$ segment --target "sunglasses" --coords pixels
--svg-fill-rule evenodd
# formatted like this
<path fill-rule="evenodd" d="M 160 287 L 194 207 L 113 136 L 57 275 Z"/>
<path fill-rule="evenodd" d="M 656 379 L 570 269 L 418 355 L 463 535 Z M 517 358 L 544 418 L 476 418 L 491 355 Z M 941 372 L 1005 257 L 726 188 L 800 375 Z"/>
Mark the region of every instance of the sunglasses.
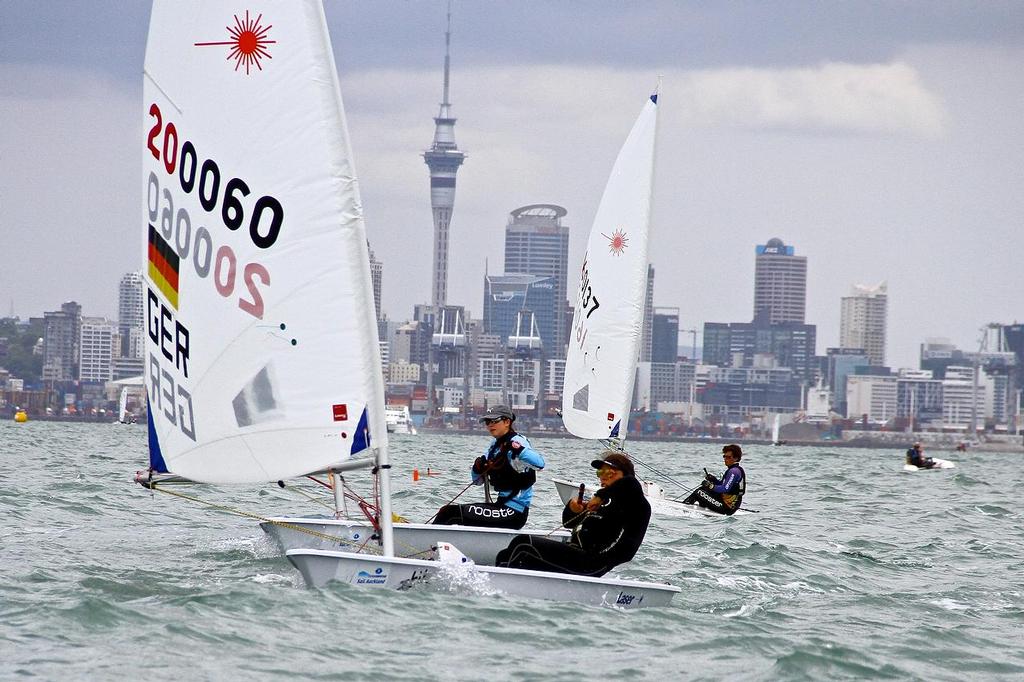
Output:
<path fill-rule="evenodd" d="M 500 418 L 486 418 L 482 420 L 485 425 L 489 425 L 493 424 L 498 423 L 505 420 L 505 418 L 498 417 Z"/>
<path fill-rule="evenodd" d="M 612 473 L 620 470 L 616 468 L 611 466 L 602 466 L 596 470 L 599 475 L 603 473 Z"/>

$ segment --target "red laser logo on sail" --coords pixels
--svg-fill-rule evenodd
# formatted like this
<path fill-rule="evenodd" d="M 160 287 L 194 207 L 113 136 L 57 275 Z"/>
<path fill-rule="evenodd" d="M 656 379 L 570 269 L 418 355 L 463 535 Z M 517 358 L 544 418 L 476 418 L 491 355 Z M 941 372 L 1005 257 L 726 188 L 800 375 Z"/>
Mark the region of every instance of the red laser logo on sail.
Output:
<path fill-rule="evenodd" d="M 609 240 L 609 244 L 610 252 L 616 256 L 621 255 L 628 245 L 628 239 L 625 235 L 625 232 L 620 229 L 613 232 L 612 236 L 602 234 L 605 238 Z"/>
<path fill-rule="evenodd" d="M 222 45 L 231 47 L 226 60 L 235 59 L 235 72 L 243 65 L 248 76 L 252 66 L 262 71 L 261 58 L 273 59 L 265 47 L 270 44 L 276 44 L 276 40 L 268 40 L 267 35 L 272 26 L 261 27 L 262 13 L 252 22 L 247 9 L 244 21 L 240 20 L 238 15 L 234 15 L 235 27 L 226 26 L 230 39 L 226 41 L 208 42 L 196 42 L 194 46 L 215 46 Z"/>

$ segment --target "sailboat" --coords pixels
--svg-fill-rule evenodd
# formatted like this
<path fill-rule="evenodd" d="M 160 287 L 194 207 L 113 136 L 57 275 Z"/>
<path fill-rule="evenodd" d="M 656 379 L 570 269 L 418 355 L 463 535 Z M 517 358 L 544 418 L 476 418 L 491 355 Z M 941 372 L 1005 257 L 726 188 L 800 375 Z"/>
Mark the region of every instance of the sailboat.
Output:
<path fill-rule="evenodd" d="M 641 129 L 639 120 L 617 160 L 590 233 L 583 265 L 566 361 L 561 408 L 564 427 L 575 436 L 602 442 L 610 448 L 622 450 L 626 438 L 638 357 L 646 291 L 650 208 L 652 190 L 655 122 L 653 118 Z M 706 513 L 703 508 L 669 499 L 662 487 L 651 481 L 640 481 L 654 513 L 680 511 Z M 554 477 L 555 485 L 563 504 L 578 496 L 588 501 L 595 490 L 583 484 Z M 649 108 L 654 110 L 655 95 Z"/>
<path fill-rule="evenodd" d="M 150 467 L 136 478 L 149 487 L 182 482 L 234 484 L 277 482 L 326 471 L 336 482 L 344 472 L 373 468 L 378 493 L 370 522 L 349 521 L 365 553 L 290 550 L 286 554 L 312 586 L 333 578 L 360 585 L 402 587 L 438 572 L 446 563 L 397 556 L 391 501 L 389 448 L 368 253 L 359 192 L 336 71 L 322 5 L 318 0 L 266 3 L 262 12 L 239 11 L 201 0 L 155 0 L 152 10 L 144 74 L 142 213 L 144 276 L 147 316 L 146 373 Z M 492 570 L 492 587 L 510 593 L 633 608 L 667 603 L 678 589 L 671 586 L 479 567 Z M 473 558 L 452 546 L 453 527 L 399 524 L 418 539 L 427 537 L 450 562 L 467 563 Z M 517 531 L 472 529 L 473 538 L 490 538 L 492 557 Z M 347 545 L 350 538 L 330 537 L 327 544 Z"/>
<path fill-rule="evenodd" d="M 668 604 L 679 588 L 669 585 L 603 577 L 599 578 L 539 571 L 488 566 L 474 566 L 475 573 L 485 576 L 490 587 L 506 594 L 601 605 L 609 604 L 627 608 Z M 657 111 L 656 96 L 652 96 L 641 112 L 617 159 L 600 205 L 596 225 L 614 224 L 612 248 L 622 252 L 636 222 L 644 223 L 638 229 L 645 233 L 649 201 Z M 441 541 L 438 545 L 439 561 L 408 558 L 369 556 L 349 552 L 308 549 L 291 549 L 285 554 L 299 569 L 308 584 L 320 585 L 332 580 L 359 585 L 379 585 L 403 590 L 416 581 L 445 569 L 446 564 L 462 565 L 464 557 L 447 543 Z M 598 300 L 591 295 L 585 298 L 587 304 L 577 308 L 577 314 L 586 316 L 588 304 L 592 312 L 599 307 Z M 645 250 L 645 236 L 640 236 L 639 248 Z M 587 264 L 584 264 L 584 287 L 590 286 L 586 283 Z"/>
<path fill-rule="evenodd" d="M 128 414 L 127 409 L 128 389 L 126 386 L 122 388 L 119 399 L 118 414 L 118 423 L 124 424 L 135 423 L 134 417 Z"/>
<path fill-rule="evenodd" d="M 779 438 L 780 434 L 780 427 L 781 415 L 777 414 L 774 417 L 774 419 L 771 436 L 771 445 L 776 446 L 783 445 Z"/>

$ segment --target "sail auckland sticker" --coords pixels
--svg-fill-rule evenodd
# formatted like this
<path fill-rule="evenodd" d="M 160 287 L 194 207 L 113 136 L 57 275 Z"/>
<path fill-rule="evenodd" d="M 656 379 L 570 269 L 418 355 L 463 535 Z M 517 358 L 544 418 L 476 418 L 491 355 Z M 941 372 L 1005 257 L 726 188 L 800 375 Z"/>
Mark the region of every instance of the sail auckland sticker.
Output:
<path fill-rule="evenodd" d="M 352 584 L 363 585 L 384 585 L 387 581 L 388 575 L 383 568 L 378 566 L 372 574 L 362 569 L 358 572 L 353 580 Z"/>
<path fill-rule="evenodd" d="M 147 381 L 151 407 L 190 439 L 196 442 L 196 428 L 189 383 L 190 332 L 177 316 L 190 299 L 186 285 L 211 287 L 228 306 L 261 321 L 264 315 L 264 298 L 272 282 L 271 271 L 258 260 L 240 261 L 230 243 L 240 233 L 263 253 L 271 253 L 284 227 L 284 207 L 273 194 L 264 194 L 221 160 L 209 156 L 156 100 L 149 103 L 145 147 L 156 163 L 148 175 L 146 196 L 148 253 L 147 330 L 152 344 L 148 359 Z M 235 25 L 228 28 L 228 41 L 194 43 L 198 48 L 221 44 L 229 47 L 228 60 L 235 60 L 235 70 L 249 75 L 253 66 L 262 72 L 261 60 L 271 58 L 266 46 L 277 42 L 268 38 L 271 25 L 262 26 L 262 14 L 252 21 L 247 11 L 244 21 L 235 15 Z"/>

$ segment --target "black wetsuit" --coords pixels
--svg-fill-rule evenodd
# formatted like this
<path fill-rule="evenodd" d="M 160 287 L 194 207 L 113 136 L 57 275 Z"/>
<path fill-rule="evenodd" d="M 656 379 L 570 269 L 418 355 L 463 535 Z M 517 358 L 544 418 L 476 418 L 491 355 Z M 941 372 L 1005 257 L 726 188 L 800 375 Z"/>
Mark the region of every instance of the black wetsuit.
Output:
<path fill-rule="evenodd" d="M 601 576 L 617 565 L 631 560 L 642 543 L 650 520 L 651 510 L 639 482 L 634 477 L 625 477 L 594 493 L 602 502 L 602 506 L 592 512 L 576 513 L 567 504 L 563 511 L 563 525 L 573 528 L 571 541 L 567 543 L 551 539 L 519 534 L 496 558 L 496 566 L 595 576 Z"/>
<path fill-rule="evenodd" d="M 708 481 L 711 485 L 703 485 L 688 496 L 682 503 L 686 504 L 696 504 L 700 506 L 725 515 L 733 515 L 740 507 L 746 486 L 745 472 L 739 464 L 735 463 L 729 467 L 721 479 L 711 477 Z"/>
<path fill-rule="evenodd" d="M 934 459 L 923 457 L 921 452 L 915 448 L 911 447 L 906 453 L 907 463 L 920 468 L 931 468 L 935 466 Z"/>

